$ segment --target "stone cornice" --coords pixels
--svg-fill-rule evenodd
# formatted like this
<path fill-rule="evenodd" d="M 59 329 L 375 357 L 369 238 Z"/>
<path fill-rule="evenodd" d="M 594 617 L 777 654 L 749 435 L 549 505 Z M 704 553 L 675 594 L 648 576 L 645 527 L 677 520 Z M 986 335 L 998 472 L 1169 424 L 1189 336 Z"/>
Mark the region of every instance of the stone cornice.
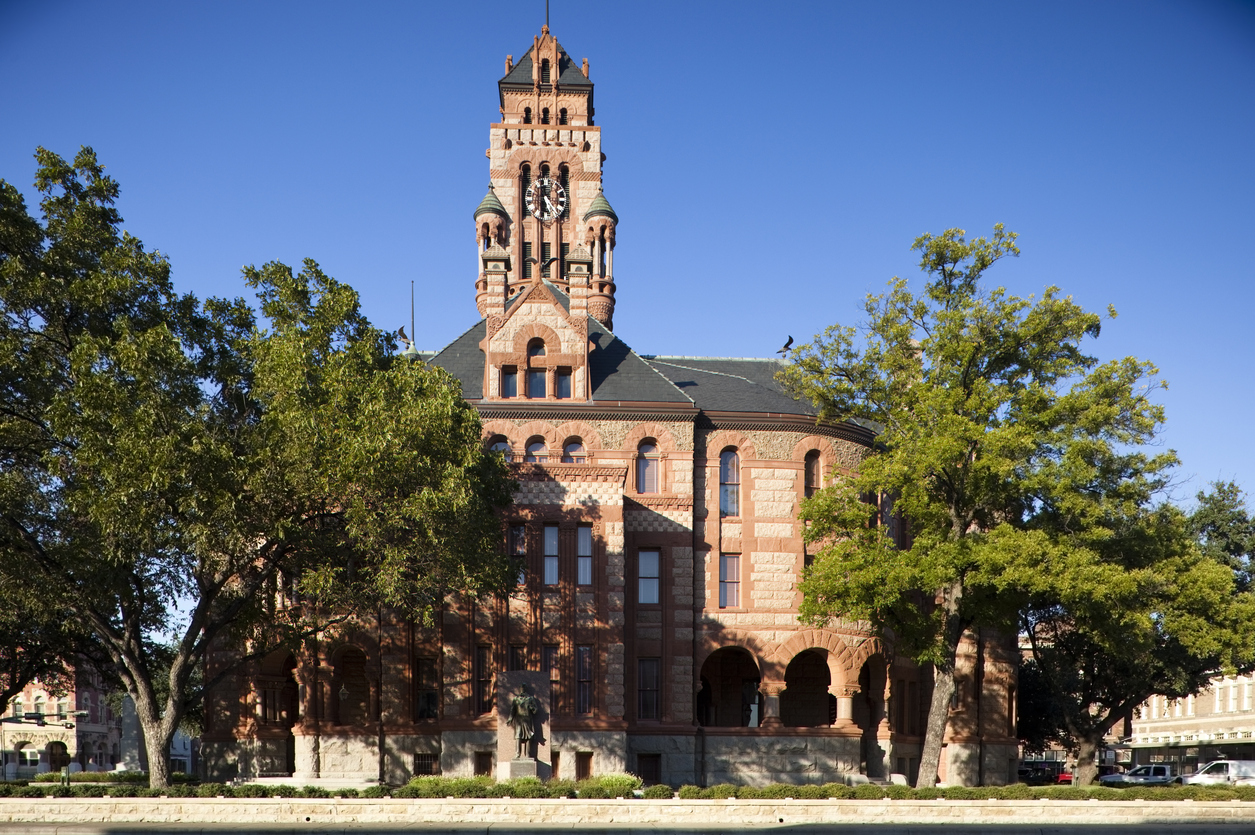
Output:
<path fill-rule="evenodd" d="M 613 406 L 599 403 L 578 403 L 560 404 L 553 401 L 540 401 L 504 402 L 470 401 L 485 419 L 526 420 L 631 420 L 694 421 L 699 410 L 687 404 L 672 406 L 660 404 L 621 404 Z"/>
<path fill-rule="evenodd" d="M 744 431 L 773 431 L 788 430 L 837 438 L 870 447 L 874 444 L 876 435 L 870 429 L 848 422 L 837 423 L 818 422 L 814 416 L 773 413 L 755 413 L 720 411 L 707 411 L 701 413 L 699 424 L 708 429 L 734 429 Z"/>

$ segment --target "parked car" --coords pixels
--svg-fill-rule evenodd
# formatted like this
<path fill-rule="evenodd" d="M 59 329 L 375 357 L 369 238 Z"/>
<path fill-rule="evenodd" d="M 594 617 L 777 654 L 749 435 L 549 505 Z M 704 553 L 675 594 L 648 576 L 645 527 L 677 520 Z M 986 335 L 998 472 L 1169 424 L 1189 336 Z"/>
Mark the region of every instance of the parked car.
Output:
<path fill-rule="evenodd" d="M 1178 777 L 1175 765 L 1169 764 L 1150 764 L 1137 766 L 1126 772 L 1118 772 L 1100 776 L 1098 781 L 1100 785 L 1110 787 L 1169 785 L 1177 781 Z"/>
<path fill-rule="evenodd" d="M 1249 760 L 1218 760 L 1207 763 L 1194 774 L 1183 776 L 1181 782 L 1187 785 L 1255 785 L 1255 761 Z"/>
<path fill-rule="evenodd" d="M 1039 765 L 1021 765 L 1018 770 L 1018 781 L 1030 785 L 1047 785 L 1055 782 L 1056 776 L 1053 770 Z"/>

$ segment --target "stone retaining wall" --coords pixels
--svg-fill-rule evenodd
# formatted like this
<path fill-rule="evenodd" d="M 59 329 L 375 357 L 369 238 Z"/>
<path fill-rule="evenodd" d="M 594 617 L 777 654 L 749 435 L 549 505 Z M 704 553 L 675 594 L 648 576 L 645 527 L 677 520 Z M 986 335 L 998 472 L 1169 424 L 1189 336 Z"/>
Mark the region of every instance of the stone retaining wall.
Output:
<path fill-rule="evenodd" d="M 116 831 L 119 824 L 167 825 L 182 828 L 206 824 L 229 825 L 233 834 L 272 829 L 277 826 L 328 831 L 338 826 L 380 825 L 389 827 L 491 824 L 494 831 L 504 828 L 621 828 L 643 826 L 680 830 L 745 829 L 822 824 L 880 824 L 901 825 L 1000 824 L 1004 826 L 1066 826 L 1172 824 L 1255 825 L 1255 802 L 1140 801 L 1073 801 L 943 800 L 921 801 L 793 800 L 636 800 L 512 799 L 380 800 L 356 799 L 134 799 L 122 798 L 0 799 L 0 829 L 6 833 L 46 831 L 51 824 L 59 831 Z"/>

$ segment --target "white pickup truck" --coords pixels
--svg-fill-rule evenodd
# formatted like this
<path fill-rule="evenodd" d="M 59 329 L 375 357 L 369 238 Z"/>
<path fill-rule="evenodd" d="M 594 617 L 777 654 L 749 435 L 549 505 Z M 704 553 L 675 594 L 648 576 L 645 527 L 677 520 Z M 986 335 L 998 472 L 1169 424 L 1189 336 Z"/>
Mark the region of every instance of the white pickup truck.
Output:
<path fill-rule="evenodd" d="M 1194 774 L 1182 776 L 1181 782 L 1186 785 L 1255 785 L 1255 760 L 1218 760 L 1207 763 Z"/>

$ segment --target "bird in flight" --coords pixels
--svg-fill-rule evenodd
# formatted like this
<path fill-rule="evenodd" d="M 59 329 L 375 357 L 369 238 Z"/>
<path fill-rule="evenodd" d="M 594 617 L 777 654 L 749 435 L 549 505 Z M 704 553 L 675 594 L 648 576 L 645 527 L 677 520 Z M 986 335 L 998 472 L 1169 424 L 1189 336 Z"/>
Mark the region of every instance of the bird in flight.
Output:
<path fill-rule="evenodd" d="M 403 343 L 412 345 L 413 341 L 407 337 L 403 326 L 398 329 L 397 333 L 399 336 Z"/>
<path fill-rule="evenodd" d="M 790 335 L 787 340 L 783 347 L 776 352 L 783 355 L 787 353 L 794 341 L 793 337 Z"/>

